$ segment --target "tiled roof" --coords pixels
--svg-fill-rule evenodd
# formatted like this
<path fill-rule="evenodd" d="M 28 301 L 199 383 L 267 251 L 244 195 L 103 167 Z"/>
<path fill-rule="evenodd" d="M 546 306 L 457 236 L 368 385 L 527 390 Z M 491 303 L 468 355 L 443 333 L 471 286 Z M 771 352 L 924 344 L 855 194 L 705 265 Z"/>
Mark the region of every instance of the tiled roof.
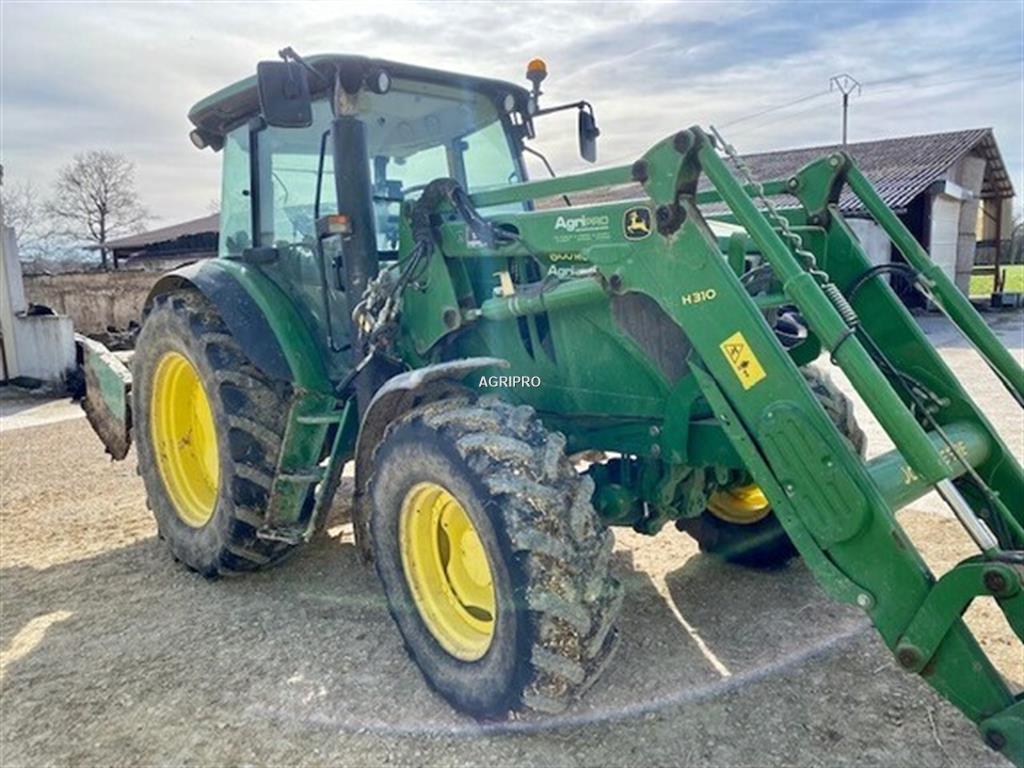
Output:
<path fill-rule="evenodd" d="M 219 230 L 219 213 L 206 216 L 162 228 L 135 234 L 107 242 L 104 247 L 111 250 L 124 250 L 141 249 L 160 243 L 173 241 L 183 237 L 205 234 L 216 234 Z"/>

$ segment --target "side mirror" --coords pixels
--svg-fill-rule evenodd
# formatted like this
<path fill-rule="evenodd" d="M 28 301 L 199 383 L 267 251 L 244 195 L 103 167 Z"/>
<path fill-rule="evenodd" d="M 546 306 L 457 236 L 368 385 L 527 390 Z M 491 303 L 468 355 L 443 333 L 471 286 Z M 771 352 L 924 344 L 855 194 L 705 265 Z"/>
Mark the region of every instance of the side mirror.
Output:
<path fill-rule="evenodd" d="M 306 69 L 299 63 L 294 61 L 264 61 L 257 64 L 257 82 L 259 99 L 263 117 L 267 124 L 274 127 L 295 128 L 309 127 L 312 123 L 312 106 Z"/>
<path fill-rule="evenodd" d="M 578 135 L 579 149 L 581 157 L 587 161 L 592 163 L 596 161 L 596 141 L 600 133 L 592 112 L 581 107 L 578 114 Z"/>

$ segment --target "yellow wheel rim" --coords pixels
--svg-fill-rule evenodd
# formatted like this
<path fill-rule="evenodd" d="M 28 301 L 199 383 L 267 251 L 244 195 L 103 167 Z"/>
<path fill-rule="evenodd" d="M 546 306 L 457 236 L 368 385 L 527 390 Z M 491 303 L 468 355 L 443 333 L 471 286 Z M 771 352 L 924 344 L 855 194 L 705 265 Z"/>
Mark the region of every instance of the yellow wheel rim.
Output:
<path fill-rule="evenodd" d="M 717 517 L 727 522 L 736 524 L 745 525 L 753 524 L 767 517 L 770 511 L 770 503 L 758 485 L 751 484 L 744 486 L 714 492 L 708 502 L 708 509 Z"/>
<path fill-rule="evenodd" d="M 399 523 L 399 545 L 403 569 L 415 604 L 424 623 L 437 641 L 448 653 L 463 661 L 474 661 L 484 656 L 491 645 L 495 630 L 496 600 L 488 558 L 476 530 L 461 503 L 441 485 L 431 482 L 421 482 L 411 488 L 402 501 Z"/>
<path fill-rule="evenodd" d="M 219 482 L 219 459 L 216 433 L 211 406 L 197 370 L 187 358 L 176 352 L 168 352 L 161 357 L 154 373 L 150 404 L 150 427 L 159 473 L 176 513 L 189 526 L 200 528 L 209 521 L 215 509 Z"/>

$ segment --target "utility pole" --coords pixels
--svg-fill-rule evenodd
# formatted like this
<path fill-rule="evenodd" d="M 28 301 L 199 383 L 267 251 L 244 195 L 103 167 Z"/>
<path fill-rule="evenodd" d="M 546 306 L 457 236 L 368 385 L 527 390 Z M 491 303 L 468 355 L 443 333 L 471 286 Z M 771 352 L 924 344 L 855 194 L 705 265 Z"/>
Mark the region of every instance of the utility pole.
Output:
<path fill-rule="evenodd" d="M 847 146 L 848 126 L 848 114 L 849 98 L 851 93 L 856 92 L 859 96 L 861 92 L 861 84 L 849 74 L 844 73 L 832 77 L 829 84 L 829 91 L 838 90 L 842 95 L 842 145 Z"/>

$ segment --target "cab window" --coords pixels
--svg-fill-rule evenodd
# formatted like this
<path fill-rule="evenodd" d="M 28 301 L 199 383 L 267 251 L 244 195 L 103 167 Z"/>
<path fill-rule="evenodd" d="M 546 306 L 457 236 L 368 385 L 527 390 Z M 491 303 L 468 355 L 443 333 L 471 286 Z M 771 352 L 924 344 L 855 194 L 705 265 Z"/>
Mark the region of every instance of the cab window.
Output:
<path fill-rule="evenodd" d="M 384 95 L 366 94 L 361 115 L 366 125 L 379 251 L 397 251 L 400 203 L 418 196 L 429 181 L 444 177 L 454 177 L 471 190 L 520 181 L 518 166 L 502 120 L 493 103 L 485 95 L 448 86 L 397 81 L 390 92 Z M 249 167 L 250 137 L 246 125 L 231 132 L 226 139 L 224 153 L 220 254 L 237 254 L 254 244 L 265 247 L 289 248 L 296 253 L 313 253 L 315 230 L 315 202 L 321 137 L 329 130 L 331 115 L 326 99 L 314 103 L 314 125 L 301 129 L 266 128 L 255 135 L 260 173 L 258 196 L 261 233 L 253 239 L 251 229 L 253 197 L 249 189 Z M 337 210 L 330 145 L 325 155 L 321 189 L 320 215 Z"/>
<path fill-rule="evenodd" d="M 225 140 L 222 173 L 221 202 L 218 251 L 220 256 L 236 255 L 252 245 L 249 148 L 249 134 L 246 125 L 229 132 Z"/>

